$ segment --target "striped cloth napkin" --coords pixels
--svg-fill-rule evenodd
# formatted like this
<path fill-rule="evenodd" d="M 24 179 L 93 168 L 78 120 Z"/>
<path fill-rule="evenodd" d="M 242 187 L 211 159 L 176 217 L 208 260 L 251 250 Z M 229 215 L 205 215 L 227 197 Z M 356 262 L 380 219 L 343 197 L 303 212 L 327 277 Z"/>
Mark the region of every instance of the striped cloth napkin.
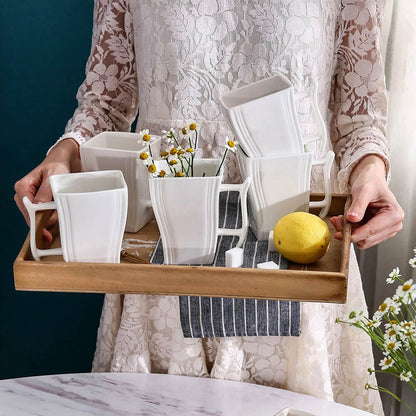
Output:
<path fill-rule="evenodd" d="M 184 337 L 191 338 L 246 336 L 300 336 L 300 302 L 256 299 L 221 298 L 194 296 L 179 296 L 180 318 Z M 258 263 L 273 261 L 279 265 L 281 270 L 287 268 L 287 260 L 277 252 L 268 252 L 268 241 L 257 241 L 253 232 L 249 230 L 247 238 L 243 246 L 243 268 L 255 268 Z M 220 192 L 219 224 L 228 228 L 241 228 L 241 213 L 239 201 L 239 193 L 234 191 Z M 236 245 L 238 238 L 231 236 L 218 236 L 217 251 L 213 263 L 208 266 L 225 267 L 225 252 Z M 164 263 L 162 242 L 160 238 L 151 259 L 151 263 L 158 264 Z"/>

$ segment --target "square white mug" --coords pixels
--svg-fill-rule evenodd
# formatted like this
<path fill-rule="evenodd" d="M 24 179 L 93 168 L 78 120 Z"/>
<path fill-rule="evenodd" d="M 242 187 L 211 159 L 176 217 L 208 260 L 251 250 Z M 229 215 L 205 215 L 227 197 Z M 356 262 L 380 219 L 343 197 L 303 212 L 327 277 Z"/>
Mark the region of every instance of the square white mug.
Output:
<path fill-rule="evenodd" d="M 127 215 L 127 187 L 121 171 L 100 171 L 63 174 L 50 176 L 50 183 L 54 201 L 44 203 L 34 204 L 25 196 L 23 201 L 28 211 L 30 219 L 30 239 L 32 255 L 38 262 L 42 256 L 63 255 L 65 261 L 72 262 L 88 262 L 119 263 L 121 247 Z M 61 248 L 51 249 L 37 249 L 36 244 L 35 215 L 38 210 L 57 209 L 60 234 Z"/>
<path fill-rule="evenodd" d="M 281 217 L 295 211 L 309 211 L 309 207 L 321 208 L 319 216 L 326 217 L 331 201 L 331 192 L 330 173 L 335 154 L 331 150 L 322 161 L 313 161 L 313 153 L 307 153 L 289 154 L 255 158 L 249 158 L 239 149 L 237 156 L 241 172 L 243 178 L 252 177 L 252 184 L 248 192 L 248 196 L 250 215 L 250 224 L 258 240 L 267 240 L 270 232 Z M 311 170 L 313 165 L 323 165 L 325 188 L 325 198 L 321 201 L 309 202 L 310 196 L 310 184 Z"/>
<path fill-rule="evenodd" d="M 142 143 L 141 137 L 138 133 L 120 132 L 111 132 L 107 131 L 98 134 L 80 146 L 80 152 L 82 168 L 85 171 L 114 170 L 122 170 L 128 189 L 128 210 L 126 226 L 126 231 L 134 233 L 138 231 L 148 223 L 153 217 L 148 184 L 148 172 L 142 161 L 138 161 L 140 153 L 144 151 L 148 151 L 148 147 Z M 152 149 L 155 158 L 159 156 L 161 139 L 160 136 L 152 136 Z"/>

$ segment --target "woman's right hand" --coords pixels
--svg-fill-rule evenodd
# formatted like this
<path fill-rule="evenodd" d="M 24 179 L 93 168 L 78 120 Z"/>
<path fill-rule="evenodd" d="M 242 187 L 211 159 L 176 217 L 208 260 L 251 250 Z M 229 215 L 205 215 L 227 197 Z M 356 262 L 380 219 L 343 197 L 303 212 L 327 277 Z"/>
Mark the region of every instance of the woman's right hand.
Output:
<path fill-rule="evenodd" d="M 23 203 L 23 197 L 27 196 L 32 203 L 48 202 L 52 200 L 52 194 L 49 182 L 49 176 L 56 174 L 60 174 L 80 171 L 81 167 L 78 143 L 72 139 L 65 139 L 54 146 L 43 161 L 34 169 L 15 184 L 15 194 L 14 199 L 19 209 L 22 213 L 29 226 L 29 217 L 26 209 Z M 43 232 L 44 238 L 51 243 L 53 235 L 44 227 Z M 48 222 L 47 227 L 52 226 L 57 220 L 55 213 Z"/>

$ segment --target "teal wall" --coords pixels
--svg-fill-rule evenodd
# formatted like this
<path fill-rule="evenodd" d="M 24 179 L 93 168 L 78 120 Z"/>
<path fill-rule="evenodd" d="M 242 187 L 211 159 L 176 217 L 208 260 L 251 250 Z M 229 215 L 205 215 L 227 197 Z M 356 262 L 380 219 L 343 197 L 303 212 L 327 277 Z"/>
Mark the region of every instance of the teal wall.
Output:
<path fill-rule="evenodd" d="M 42 160 L 47 150 L 62 133 L 65 125 L 76 106 L 75 93 L 84 76 L 85 63 L 89 52 L 92 29 L 93 0 L 0 0 L 0 52 L 1 56 L 0 71 L 1 80 L 0 102 L 1 236 L 0 323 L 0 378 L 7 378 L 46 374 L 90 371 L 103 295 L 24 292 L 14 290 L 12 265 L 28 231 L 27 225 L 14 203 L 14 183 L 28 172 Z"/>

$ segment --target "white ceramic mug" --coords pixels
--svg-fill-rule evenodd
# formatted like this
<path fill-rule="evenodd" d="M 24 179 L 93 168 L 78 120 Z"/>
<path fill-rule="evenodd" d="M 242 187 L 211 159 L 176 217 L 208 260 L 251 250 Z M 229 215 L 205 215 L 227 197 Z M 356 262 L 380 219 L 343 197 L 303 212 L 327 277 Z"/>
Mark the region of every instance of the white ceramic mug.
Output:
<path fill-rule="evenodd" d="M 270 232 L 281 217 L 295 211 L 308 211 L 310 207 L 321 208 L 320 214 L 322 218 L 326 216 L 331 202 L 331 192 L 330 173 L 335 154 L 331 150 L 322 161 L 313 161 L 313 153 L 303 153 L 254 158 L 247 157 L 240 149 L 237 154 L 242 177 L 251 177 L 253 182 L 248 194 L 250 213 L 250 224 L 258 240 L 267 240 Z M 316 165 L 322 165 L 325 188 L 325 198 L 321 201 L 309 202 L 311 169 Z"/>
<path fill-rule="evenodd" d="M 302 137 L 295 104 L 294 88 L 291 82 L 284 76 L 277 74 L 234 90 L 223 95 L 220 99 L 230 126 L 247 155 L 251 157 L 258 157 L 290 153 L 300 153 L 312 142 L 320 140 L 319 147 L 323 152 L 327 141 L 327 133 L 325 124 L 319 108 L 318 101 L 317 86 L 315 82 L 311 81 L 312 86 L 310 95 L 312 111 L 320 131 L 319 135 L 311 137 Z"/>
<path fill-rule="evenodd" d="M 95 136 L 89 140 L 80 147 L 81 164 L 84 171 L 115 170 L 122 170 L 128 189 L 128 210 L 126 226 L 126 231 L 134 233 L 138 231 L 148 223 L 153 217 L 153 213 L 150 201 L 150 197 L 148 185 L 148 171 L 142 162 L 138 158 L 141 152 L 148 151 L 148 147 L 141 144 L 141 137 L 138 133 L 118 132 L 109 132 L 105 131 Z M 158 157 L 160 152 L 160 144 L 161 140 L 160 136 L 152 136 L 152 150 L 154 157 Z"/>
<path fill-rule="evenodd" d="M 247 198 L 247 192 L 251 182 L 250 178 L 246 179 L 243 184 L 221 184 L 223 174 L 215 175 L 221 160 L 213 159 L 194 159 L 194 177 L 149 177 L 149 183 L 151 200 L 161 236 L 165 264 L 211 264 L 214 260 L 218 235 L 224 235 L 239 236 L 236 247 L 241 247 L 246 237 L 248 229 Z M 237 229 L 219 228 L 219 195 L 220 191 L 240 191 L 240 198 L 242 218 L 242 227 Z"/>
<path fill-rule="evenodd" d="M 63 255 L 64 260 L 70 262 L 86 262 L 119 263 L 121 247 L 127 215 L 127 187 L 121 171 L 100 171 L 98 172 L 87 172 L 53 175 L 49 178 L 54 201 L 44 203 L 34 204 L 25 196 L 23 201 L 28 211 L 30 219 L 30 241 L 32 254 L 35 260 L 39 261 L 42 256 Z M 37 249 L 36 242 L 35 215 L 37 211 L 57 209 L 60 234 L 61 248 L 49 249 Z"/>

